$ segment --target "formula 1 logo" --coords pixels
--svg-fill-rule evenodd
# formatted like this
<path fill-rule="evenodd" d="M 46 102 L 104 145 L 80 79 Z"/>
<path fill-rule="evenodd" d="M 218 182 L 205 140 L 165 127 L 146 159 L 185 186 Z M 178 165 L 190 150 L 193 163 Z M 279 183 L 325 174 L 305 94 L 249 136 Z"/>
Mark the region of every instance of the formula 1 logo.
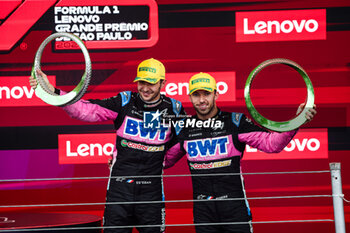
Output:
<path fill-rule="evenodd" d="M 30 0 L 24 1 L 12 1 L 0 0 L 1 7 L 0 10 L 0 20 L 5 20 L 0 26 L 0 35 L 7 35 L 0 37 L 0 51 L 7 51 L 13 48 L 14 46 L 29 30 L 45 13 L 47 11 L 55 4 L 56 0 L 42 0 L 34 1 Z"/>
<path fill-rule="evenodd" d="M 51 24 L 54 32 L 69 32 L 75 34 L 85 41 L 87 49 L 102 49 L 137 48 L 150 47 L 157 43 L 158 39 L 158 7 L 156 2 L 152 0 L 133 0 L 135 1 L 121 0 L 116 1 L 102 0 L 98 1 L 92 0 L 79 1 L 73 0 L 26 0 L 22 1 L 18 0 L 9 1 L 5 0 L 0 0 L 1 7 L 0 10 L 0 34 L 5 36 L 0 37 L 0 51 L 9 51 L 22 39 L 39 20 L 43 16 L 54 7 L 54 16 L 51 21 L 45 22 Z M 55 44 L 55 49 L 80 49 L 73 41 L 58 41 L 62 38 L 58 38 Z"/>
<path fill-rule="evenodd" d="M 185 148 L 190 157 L 192 158 L 200 156 L 200 157 L 213 156 L 218 155 L 216 154 L 223 155 L 227 154 L 228 150 L 227 149 L 227 145 L 229 142 L 229 140 L 227 136 L 223 136 L 225 137 L 220 137 L 208 139 L 195 140 L 189 141 L 188 140 L 187 144 Z"/>

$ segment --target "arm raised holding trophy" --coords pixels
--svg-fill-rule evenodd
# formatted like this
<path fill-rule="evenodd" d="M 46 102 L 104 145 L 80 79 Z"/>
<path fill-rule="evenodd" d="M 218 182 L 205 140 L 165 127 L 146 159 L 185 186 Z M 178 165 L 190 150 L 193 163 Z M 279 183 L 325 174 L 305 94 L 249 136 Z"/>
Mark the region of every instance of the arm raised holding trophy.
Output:
<path fill-rule="evenodd" d="M 116 138 L 106 197 L 106 202 L 131 202 L 135 200 L 154 202 L 149 204 L 130 204 L 116 205 L 106 204 L 104 215 L 104 233 L 126 232 L 121 226 L 127 226 L 132 229 L 135 225 L 153 225 L 150 227 L 138 229 L 140 233 L 153 232 L 165 232 L 165 207 L 162 186 L 163 182 L 161 177 L 165 152 L 169 146 L 176 129 L 172 126 L 160 124 L 158 128 L 152 129 L 144 127 L 144 116 L 153 113 L 164 113 L 176 116 L 185 115 L 184 109 L 179 101 L 165 96 L 160 93 L 161 88 L 165 85 L 165 68 L 162 62 L 152 58 L 144 60 L 137 66 L 137 74 L 134 80 L 137 86 L 137 92 L 123 91 L 112 97 L 103 99 L 93 99 L 85 100 L 81 99 L 89 83 L 91 72 L 91 62 L 84 44 L 72 34 L 66 33 L 52 34 L 38 49 L 29 83 L 34 88 L 38 97 L 47 103 L 60 107 L 72 118 L 90 122 L 112 121 L 115 129 Z M 47 77 L 40 69 L 40 59 L 43 48 L 48 42 L 58 36 L 66 36 L 77 42 L 85 56 L 86 67 L 85 72 L 80 82 L 73 91 L 66 93 L 56 88 L 49 83 Z M 126 176 L 130 178 L 121 178 Z"/>
<path fill-rule="evenodd" d="M 267 153 L 280 153 L 296 135 L 299 122 L 292 120 L 286 126 L 282 124 L 281 132 L 275 132 L 267 130 L 270 125 L 266 124 L 264 128 L 254 123 L 242 113 L 221 111 L 216 105 L 216 101 L 219 95 L 217 90 L 216 81 L 210 74 L 201 72 L 192 76 L 189 82 L 189 97 L 197 114 L 188 120 L 200 122 L 214 120 L 215 127 L 198 127 L 194 128 L 184 127 L 177 133 L 176 142 L 166 153 L 164 164 L 165 168 L 171 167 L 185 155 L 192 175 L 193 199 L 198 201 L 193 202 L 193 214 L 196 233 L 223 232 L 230 232 L 253 233 L 252 216 L 245 190 L 241 165 L 246 145 L 256 148 Z M 313 120 L 316 113 L 315 106 L 306 110 L 306 103 L 298 106 L 297 117 L 301 115 L 303 123 Z M 226 225 L 223 223 L 236 223 Z M 224 225 L 215 225 L 219 223 Z"/>

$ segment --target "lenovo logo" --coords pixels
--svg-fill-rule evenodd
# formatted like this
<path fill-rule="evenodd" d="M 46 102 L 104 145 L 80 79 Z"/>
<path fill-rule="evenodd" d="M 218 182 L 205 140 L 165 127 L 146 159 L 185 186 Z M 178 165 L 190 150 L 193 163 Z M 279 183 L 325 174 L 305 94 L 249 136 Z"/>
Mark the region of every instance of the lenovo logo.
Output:
<path fill-rule="evenodd" d="M 107 163 L 109 158 L 110 159 L 114 149 L 114 143 L 116 138 L 116 134 L 111 133 L 107 134 L 68 134 L 58 135 L 59 164 L 76 164 L 99 163 Z"/>
<path fill-rule="evenodd" d="M 189 90 L 188 83 L 189 79 L 196 73 L 168 73 L 167 76 L 167 81 L 163 89 L 162 88 L 162 93 L 170 97 L 180 101 L 183 103 L 189 103 L 190 101 L 188 96 Z M 211 75 L 216 79 L 217 85 L 217 90 L 220 95 L 220 97 L 218 101 L 223 102 L 228 102 L 236 100 L 236 91 L 235 84 L 236 72 L 207 72 Z"/>
<path fill-rule="evenodd" d="M 281 22 L 277 21 L 266 21 L 268 22 L 260 21 L 256 22 L 254 26 L 253 26 L 251 30 L 249 26 L 248 18 L 244 18 L 243 20 L 244 24 L 244 33 L 245 35 L 254 34 L 270 34 L 274 33 L 278 34 L 283 33 L 290 33 L 294 31 L 298 32 L 299 33 L 303 32 L 304 30 L 311 33 L 316 31 L 319 27 L 319 25 L 317 21 L 312 19 L 305 21 L 307 20 L 302 20 L 298 22 L 297 20 L 285 20 Z"/>
<path fill-rule="evenodd" d="M 288 152 L 295 151 L 301 151 L 299 152 L 308 151 L 316 151 L 320 149 L 320 143 L 319 139 L 315 138 L 305 138 L 301 140 L 299 139 L 293 139 L 289 144 L 289 145 L 284 148 L 284 151 Z M 249 152 L 257 152 L 257 149 L 255 148 L 251 148 L 251 147 L 247 145 L 246 147 L 246 151 Z"/>
<path fill-rule="evenodd" d="M 188 95 L 189 91 L 189 86 L 188 82 L 180 82 L 176 83 L 169 83 L 165 85 L 165 92 L 168 96 L 183 95 Z M 219 94 L 226 94 L 228 90 L 228 86 L 227 82 L 223 81 L 219 81 L 218 83 L 217 81 L 217 90 Z"/>
<path fill-rule="evenodd" d="M 0 93 L 0 107 L 4 107 L 13 106 L 17 107 L 28 106 L 42 106 L 47 104 L 40 99 L 35 95 L 35 91 L 30 87 L 29 82 L 29 76 L 1 76 Z M 55 86 L 55 76 L 48 76 L 49 81 Z"/>
<path fill-rule="evenodd" d="M 302 10 L 280 11 L 247 12 L 236 12 L 236 41 L 239 42 L 280 41 L 301 40 L 322 40 L 326 39 L 326 12 L 325 8 L 320 10 Z"/>
<path fill-rule="evenodd" d="M 34 90 L 26 86 L 15 86 L 11 88 L 10 88 L 6 86 L 0 86 L 0 99 L 18 99 L 25 98 L 30 99 L 33 97 L 34 91 Z"/>
<path fill-rule="evenodd" d="M 116 140 L 116 134 L 112 133 L 105 134 L 66 134 L 58 135 L 59 164 L 72 164 L 107 163 L 111 156 L 114 150 L 114 144 Z M 284 150 L 277 154 L 268 154 L 247 146 L 243 158 L 245 160 L 264 160 L 299 159 L 328 159 L 328 134 L 327 129 L 300 129 L 296 136 Z M 124 147 L 130 147 L 138 150 L 151 151 L 159 150 L 163 151 L 164 147 L 152 146 L 139 143 L 135 143 L 130 141 L 122 140 L 120 145 Z M 223 140 L 226 138 L 215 138 L 218 139 L 217 147 L 222 153 L 225 148 L 227 141 Z M 205 154 L 202 150 L 201 145 L 198 148 L 194 147 L 193 148 L 195 153 L 189 156 L 197 156 L 196 153 Z"/>
<path fill-rule="evenodd" d="M 111 143 L 107 143 L 103 145 L 99 143 L 93 143 L 87 144 L 83 143 L 78 145 L 79 146 L 73 148 L 71 144 L 71 141 L 67 140 L 69 141 L 66 141 L 66 155 L 67 157 L 88 156 L 103 156 L 110 155 L 113 153 L 114 145 Z"/>
<path fill-rule="evenodd" d="M 265 153 L 260 151 L 255 148 L 251 148 L 247 144 L 245 152 L 244 159 L 250 160 L 254 160 L 287 159 L 310 159 L 321 158 L 328 159 L 328 134 L 327 129 L 303 129 L 305 130 L 300 130 L 290 143 L 285 147 L 283 151 L 277 154 L 271 154 Z"/>

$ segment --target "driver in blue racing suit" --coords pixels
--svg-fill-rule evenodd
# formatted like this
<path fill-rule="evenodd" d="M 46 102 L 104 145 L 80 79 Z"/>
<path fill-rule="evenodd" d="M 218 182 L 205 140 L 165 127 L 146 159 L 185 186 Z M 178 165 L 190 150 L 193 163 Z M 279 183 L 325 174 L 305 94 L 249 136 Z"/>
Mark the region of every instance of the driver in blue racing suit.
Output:
<path fill-rule="evenodd" d="M 93 122 L 112 120 L 117 134 L 111 170 L 111 176 L 116 178 L 110 178 L 106 198 L 106 203 L 121 202 L 153 201 L 158 203 L 144 204 L 109 204 L 105 205 L 104 219 L 105 233 L 131 233 L 134 225 L 156 225 L 160 227 L 139 227 L 138 232 L 146 233 L 164 232 L 165 218 L 165 211 L 163 191 L 163 182 L 161 177 L 165 152 L 168 147 L 175 132 L 173 127 L 163 125 L 161 121 L 159 127 L 145 127 L 144 115 L 149 114 L 163 117 L 167 115 L 174 116 L 185 115 L 184 110 L 180 102 L 159 93 L 165 82 L 165 69 L 163 64 L 155 59 L 147 59 L 139 64 L 135 81 L 138 89 L 137 93 L 126 91 L 120 93 L 113 97 L 100 100 L 80 100 L 74 104 L 63 107 L 70 117 L 84 121 Z M 64 94 L 64 92 L 57 89 L 48 83 L 51 89 L 58 94 Z M 31 76 L 30 83 L 34 89 L 38 83 Z M 39 69 L 38 73 L 47 80 L 46 75 Z M 130 226 L 125 228 L 118 228 L 118 226 Z M 129 178 L 133 176 L 137 176 L 137 178 Z M 157 176 L 151 178 L 146 176 Z"/>
<path fill-rule="evenodd" d="M 245 193 L 243 178 L 240 164 L 246 144 L 268 153 L 279 153 L 291 141 L 297 130 L 282 133 L 270 132 L 254 124 L 243 113 L 223 112 L 216 106 L 216 100 L 218 96 L 215 79 L 207 73 L 200 73 L 193 76 L 189 82 L 190 99 L 196 111 L 196 115 L 191 118 L 184 119 L 183 126 L 177 133 L 177 143 L 167 151 L 164 163 L 166 169 L 172 166 L 181 158 L 186 155 L 189 168 L 192 175 L 193 193 L 193 200 L 207 200 L 205 201 L 194 201 L 193 207 L 194 224 L 200 224 L 195 227 L 197 233 L 253 233 L 251 221 L 252 216 Z M 306 119 L 311 120 L 316 113 L 315 109 L 310 109 L 306 114 Z M 223 174 L 226 173 L 235 173 L 239 175 L 223 175 L 209 176 L 213 174 Z M 225 200 L 233 198 L 238 198 L 238 200 Z M 302 104 L 297 111 L 302 111 Z M 228 225 L 221 225 L 227 221 Z M 218 222 L 220 225 L 213 224 Z"/>

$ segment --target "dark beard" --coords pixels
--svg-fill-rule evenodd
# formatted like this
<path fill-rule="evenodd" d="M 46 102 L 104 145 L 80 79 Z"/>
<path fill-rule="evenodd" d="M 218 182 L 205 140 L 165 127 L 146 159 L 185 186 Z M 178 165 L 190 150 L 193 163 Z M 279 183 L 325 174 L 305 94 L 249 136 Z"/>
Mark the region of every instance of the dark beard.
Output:
<path fill-rule="evenodd" d="M 204 114 L 197 110 L 197 108 L 195 108 L 196 111 L 198 115 L 205 117 L 206 116 L 213 112 L 215 108 L 214 107 L 216 106 L 213 105 L 206 114 L 205 112 Z"/>

